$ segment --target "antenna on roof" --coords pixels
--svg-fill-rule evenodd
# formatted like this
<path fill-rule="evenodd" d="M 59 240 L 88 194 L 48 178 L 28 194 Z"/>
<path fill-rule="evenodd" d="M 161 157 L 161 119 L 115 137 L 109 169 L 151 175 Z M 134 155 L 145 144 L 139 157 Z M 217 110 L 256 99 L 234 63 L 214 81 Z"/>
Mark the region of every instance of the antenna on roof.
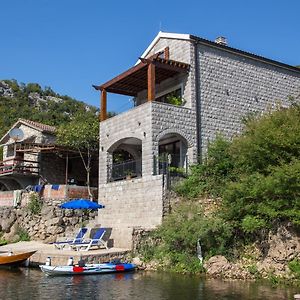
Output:
<path fill-rule="evenodd" d="M 24 138 L 24 134 L 22 130 L 19 128 L 13 128 L 15 129 L 11 129 L 9 132 L 9 134 L 10 138 L 14 140 L 14 142 L 16 142 L 22 140 Z"/>
<path fill-rule="evenodd" d="M 24 138 L 24 134 L 22 130 L 19 128 L 14 128 L 9 131 L 9 134 L 10 138 L 14 140 L 14 156 L 16 156 L 16 142 L 22 140 Z"/>

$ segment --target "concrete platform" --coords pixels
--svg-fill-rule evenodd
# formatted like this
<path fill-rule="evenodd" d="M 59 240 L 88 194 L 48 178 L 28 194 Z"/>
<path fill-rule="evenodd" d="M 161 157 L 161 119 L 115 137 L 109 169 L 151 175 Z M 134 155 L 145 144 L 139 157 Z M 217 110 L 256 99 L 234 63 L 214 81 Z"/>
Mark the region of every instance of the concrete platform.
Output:
<path fill-rule="evenodd" d="M 104 249 L 98 249 L 86 251 L 76 251 L 68 249 L 64 250 L 56 249 L 54 245 L 50 244 L 46 244 L 38 241 L 26 241 L 5 245 L 0 247 L 0 251 L 10 251 L 14 252 L 18 251 L 23 252 L 27 252 L 37 250 L 35 254 L 30 257 L 29 265 L 34 267 L 41 264 L 45 264 L 47 257 L 51 257 L 51 265 L 63 265 L 67 264 L 69 257 L 73 257 L 75 264 L 80 258 L 84 260 L 89 263 L 96 263 L 105 262 L 116 259 L 125 260 L 130 256 L 131 250 L 129 249 L 116 248 Z"/>

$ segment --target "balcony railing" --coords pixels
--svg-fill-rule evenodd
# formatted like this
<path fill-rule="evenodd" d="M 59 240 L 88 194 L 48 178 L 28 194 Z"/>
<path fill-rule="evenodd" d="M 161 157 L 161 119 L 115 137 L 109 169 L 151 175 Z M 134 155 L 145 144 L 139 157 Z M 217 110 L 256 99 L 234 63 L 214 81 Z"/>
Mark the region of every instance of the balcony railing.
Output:
<path fill-rule="evenodd" d="M 154 174 L 170 174 L 173 176 L 186 176 L 188 171 L 188 159 L 187 155 L 164 154 L 163 154 L 164 155 L 154 156 Z"/>
<path fill-rule="evenodd" d="M 157 156 L 154 157 L 154 174 L 162 174 L 166 176 L 166 183 L 168 188 L 175 185 L 188 176 L 188 156 L 186 155 L 164 154 Z"/>
<path fill-rule="evenodd" d="M 119 180 L 123 180 L 127 178 L 132 178 L 141 177 L 142 175 L 142 163 L 141 159 L 139 160 L 131 160 L 123 162 L 118 163 L 114 163 L 107 166 L 108 174 L 108 181 L 110 182 Z"/>
<path fill-rule="evenodd" d="M 30 160 L 24 160 L 22 159 L 15 158 L 6 160 L 0 162 L 0 176 L 3 175 L 13 174 L 32 175 L 38 176 L 40 168 L 39 167 L 39 162 Z"/>

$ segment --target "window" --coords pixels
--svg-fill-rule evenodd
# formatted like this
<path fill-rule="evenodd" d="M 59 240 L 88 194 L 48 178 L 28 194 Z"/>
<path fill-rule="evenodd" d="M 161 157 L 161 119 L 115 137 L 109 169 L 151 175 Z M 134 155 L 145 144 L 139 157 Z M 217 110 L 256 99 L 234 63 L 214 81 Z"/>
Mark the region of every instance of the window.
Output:
<path fill-rule="evenodd" d="M 168 103 L 173 104 L 171 98 L 174 97 L 175 97 L 179 99 L 183 96 L 182 95 L 181 88 L 177 88 L 177 89 L 162 95 L 162 96 L 157 97 L 156 100 L 156 101 L 164 103 Z"/>
<path fill-rule="evenodd" d="M 15 156 L 15 145 L 13 144 L 11 144 L 7 146 L 7 154 L 6 156 L 8 157 Z"/>

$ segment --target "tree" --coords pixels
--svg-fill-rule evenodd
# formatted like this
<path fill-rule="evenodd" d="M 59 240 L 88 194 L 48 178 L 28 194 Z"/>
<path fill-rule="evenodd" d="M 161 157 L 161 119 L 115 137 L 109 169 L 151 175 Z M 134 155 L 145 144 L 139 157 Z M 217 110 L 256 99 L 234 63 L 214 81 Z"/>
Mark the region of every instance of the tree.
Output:
<path fill-rule="evenodd" d="M 90 189 L 90 176 L 92 155 L 97 152 L 99 145 L 99 124 L 97 116 L 91 112 L 87 112 L 84 114 L 79 114 L 75 116 L 73 120 L 66 124 L 62 125 L 58 128 L 57 136 L 57 140 L 58 144 L 70 147 L 77 149 L 80 154 L 84 166 L 87 174 L 87 182 L 88 191 L 90 199 L 94 198 Z"/>

